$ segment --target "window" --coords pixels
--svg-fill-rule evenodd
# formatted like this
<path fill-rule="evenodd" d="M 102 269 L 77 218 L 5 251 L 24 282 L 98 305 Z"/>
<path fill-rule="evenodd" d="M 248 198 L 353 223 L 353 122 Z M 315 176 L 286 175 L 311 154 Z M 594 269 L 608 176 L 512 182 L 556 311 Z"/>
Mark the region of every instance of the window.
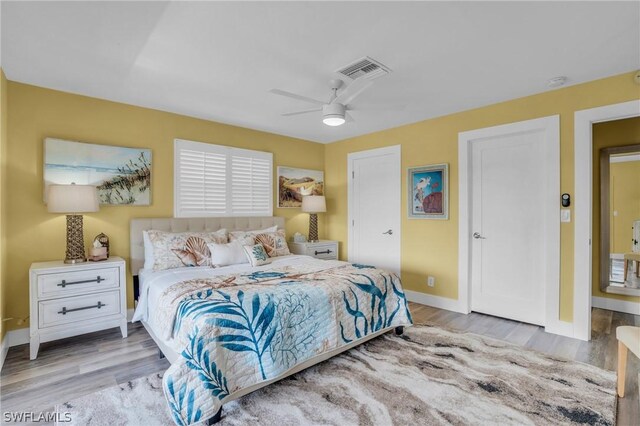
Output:
<path fill-rule="evenodd" d="M 272 216 L 273 187 L 272 170 L 273 157 L 271 153 L 176 139 L 174 143 L 174 155 L 175 159 L 174 170 L 174 217 L 237 216 Z"/>

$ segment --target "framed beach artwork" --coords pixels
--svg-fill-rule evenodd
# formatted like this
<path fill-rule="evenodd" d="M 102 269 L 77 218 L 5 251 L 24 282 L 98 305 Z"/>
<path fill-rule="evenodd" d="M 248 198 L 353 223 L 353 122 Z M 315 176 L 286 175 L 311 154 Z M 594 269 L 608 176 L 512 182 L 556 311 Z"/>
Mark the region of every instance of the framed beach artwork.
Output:
<path fill-rule="evenodd" d="M 78 184 L 93 185 L 97 187 L 100 203 L 108 205 L 151 205 L 151 169 L 152 161 L 150 149 L 131 148 L 84 143 L 50 138 L 46 138 L 44 142 L 44 190 L 45 202 L 48 184 Z"/>
<path fill-rule="evenodd" d="M 439 219 L 444 220 L 448 219 L 448 198 L 449 193 L 448 182 L 448 164 L 436 164 L 436 165 L 408 168 L 408 214 L 409 218 L 426 219 Z"/>
<path fill-rule="evenodd" d="M 302 201 L 302 197 L 306 195 L 324 195 L 324 171 L 302 169 L 282 166 L 277 167 L 278 183 L 278 208 L 297 208 L 301 207 Z"/>

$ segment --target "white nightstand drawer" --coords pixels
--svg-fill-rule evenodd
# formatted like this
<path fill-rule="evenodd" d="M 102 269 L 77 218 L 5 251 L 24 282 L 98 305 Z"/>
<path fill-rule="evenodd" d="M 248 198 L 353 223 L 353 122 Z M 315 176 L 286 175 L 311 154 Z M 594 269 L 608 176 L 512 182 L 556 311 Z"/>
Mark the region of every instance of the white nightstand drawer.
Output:
<path fill-rule="evenodd" d="M 338 259 L 338 242 L 329 240 L 322 240 L 315 242 L 288 242 L 290 250 L 293 254 L 297 254 L 311 256 L 319 259 L 328 260 L 334 260 Z"/>
<path fill-rule="evenodd" d="M 111 315 L 121 313 L 120 290 L 63 298 L 38 302 L 39 317 L 38 315 L 39 327 L 43 328 Z"/>
<path fill-rule="evenodd" d="M 104 269 L 97 269 L 77 271 L 70 271 L 59 273 L 38 275 L 38 290 L 39 298 L 45 298 L 78 294 L 86 294 L 87 292 L 104 290 L 119 287 L 119 268 L 106 268 Z"/>
<path fill-rule="evenodd" d="M 306 247 L 306 254 L 320 259 L 334 259 L 337 257 L 335 244 L 314 244 Z"/>

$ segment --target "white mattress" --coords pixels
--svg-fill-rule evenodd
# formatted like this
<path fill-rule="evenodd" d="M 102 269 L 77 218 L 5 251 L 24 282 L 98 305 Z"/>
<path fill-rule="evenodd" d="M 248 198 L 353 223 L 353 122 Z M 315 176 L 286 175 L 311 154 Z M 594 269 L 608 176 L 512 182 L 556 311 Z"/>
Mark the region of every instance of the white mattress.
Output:
<path fill-rule="evenodd" d="M 156 271 L 141 269 L 139 273 L 139 298 L 132 322 L 143 321 L 159 336 L 161 334 L 156 332 L 157 328 L 153 321 L 154 316 L 148 314 L 154 311 L 158 299 L 165 289 L 173 284 L 187 280 L 199 278 L 207 278 L 215 276 L 268 270 L 277 267 L 305 263 L 315 263 L 320 261 L 310 256 L 296 255 L 270 258 L 268 264 L 257 267 L 251 267 L 249 263 L 228 266 L 219 268 L 203 267 L 187 267 Z M 162 341 L 169 346 L 173 347 L 170 341 Z"/>

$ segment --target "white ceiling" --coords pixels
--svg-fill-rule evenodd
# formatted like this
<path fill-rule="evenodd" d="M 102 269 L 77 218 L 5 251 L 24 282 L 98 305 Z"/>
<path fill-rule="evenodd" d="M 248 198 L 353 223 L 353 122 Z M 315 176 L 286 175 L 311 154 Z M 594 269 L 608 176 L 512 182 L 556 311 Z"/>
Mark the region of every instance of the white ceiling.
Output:
<path fill-rule="evenodd" d="M 1 64 L 10 80 L 173 112 L 319 142 L 330 142 L 547 90 L 546 79 L 566 75 L 570 85 L 640 68 L 640 2 L 207 2 L 1 2 L 2 21 Z M 380 79 L 353 104 L 364 110 L 351 112 L 356 121 L 336 128 L 322 125 L 320 113 L 281 118 L 280 113 L 312 106 L 267 92 L 274 87 L 321 99 L 328 98 L 327 82 L 335 70 L 367 54 L 391 68 L 394 72 Z"/>

